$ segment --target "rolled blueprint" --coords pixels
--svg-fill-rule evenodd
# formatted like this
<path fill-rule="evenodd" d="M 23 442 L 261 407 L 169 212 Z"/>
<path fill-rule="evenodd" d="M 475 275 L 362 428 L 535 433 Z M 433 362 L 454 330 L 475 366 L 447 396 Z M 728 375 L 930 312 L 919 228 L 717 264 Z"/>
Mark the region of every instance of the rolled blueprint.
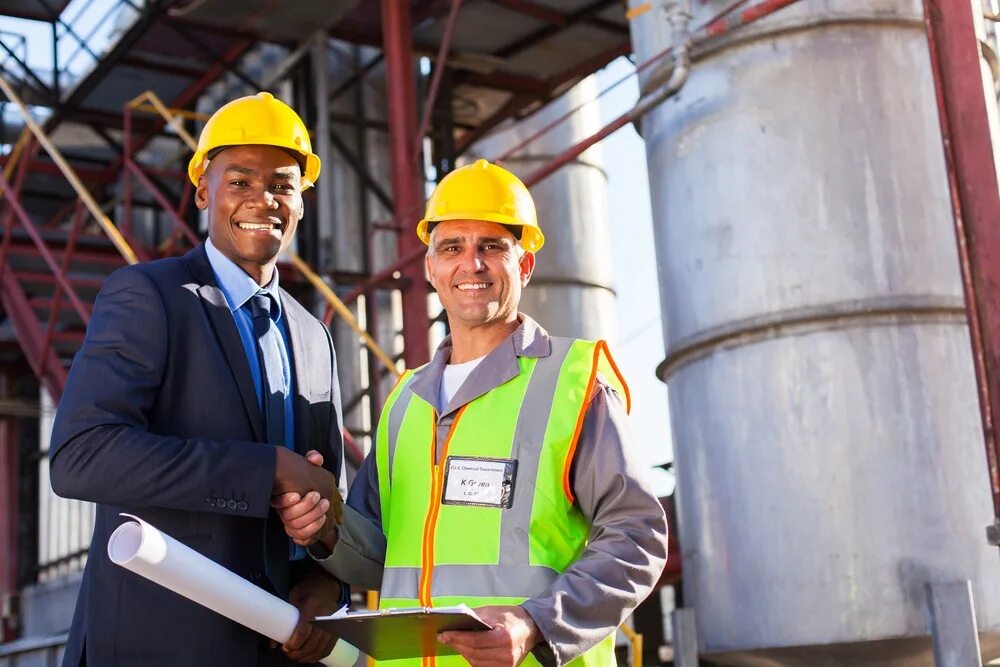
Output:
<path fill-rule="evenodd" d="M 131 520 L 124 523 L 113 532 L 108 543 L 108 555 L 112 562 L 280 643 L 287 641 L 297 625 L 300 613 L 296 607 L 269 593 L 133 515 L 121 514 Z M 323 663 L 327 665 L 352 665 L 358 654 L 357 649 L 339 640 L 333 652 Z"/>
<path fill-rule="evenodd" d="M 274 596 L 160 531 L 138 517 L 123 515 L 133 519 L 120 525 L 111 535 L 108 546 L 109 558 L 117 564 L 280 643 L 284 643 L 292 634 L 298 621 L 299 613 L 296 607 Z"/>

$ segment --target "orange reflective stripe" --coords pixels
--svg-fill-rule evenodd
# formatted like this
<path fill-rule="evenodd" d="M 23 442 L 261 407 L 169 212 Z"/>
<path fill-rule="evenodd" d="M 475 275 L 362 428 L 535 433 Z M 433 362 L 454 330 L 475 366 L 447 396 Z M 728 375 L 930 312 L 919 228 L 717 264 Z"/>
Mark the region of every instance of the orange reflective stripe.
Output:
<path fill-rule="evenodd" d="M 443 486 L 443 466 L 436 462 L 436 435 L 437 417 L 435 409 L 432 413 L 434 421 L 431 441 L 432 453 L 431 459 L 433 468 L 432 479 L 432 486 L 428 513 L 424 531 L 424 541 L 422 553 L 423 560 L 418 599 L 421 606 L 432 606 L 431 593 L 432 575 L 434 563 L 434 542 L 436 525 L 440 507 L 440 497 Z M 450 442 L 458 424 L 468 405 L 460 409 L 450 427 L 443 449 L 441 457 L 442 462 L 446 460 Z"/>
<path fill-rule="evenodd" d="M 595 384 L 601 347 L 599 343 L 594 348 L 592 367 L 589 377 L 587 386 L 577 419 L 572 439 L 569 446 L 564 465 L 563 476 L 563 491 L 570 504 L 575 501 L 570 482 L 570 470 L 579 438 L 582 430 L 582 426 L 587 409 L 589 405 L 589 400 Z"/>
<path fill-rule="evenodd" d="M 437 425 L 437 410 L 432 410 L 431 415 L 432 419 L 430 445 L 431 449 L 430 458 L 432 469 L 431 479 L 432 483 L 431 491 L 429 495 L 429 506 L 424 528 L 422 551 L 422 566 L 420 583 L 418 589 L 418 599 L 421 606 L 430 606 L 430 584 L 433 561 L 434 528 L 437 520 L 438 508 L 437 495 L 435 489 L 437 485 L 436 441 Z"/>
<path fill-rule="evenodd" d="M 605 340 L 599 340 L 597 344 L 600 349 L 602 349 L 612 369 L 616 375 L 625 393 L 626 411 L 630 415 L 631 407 L 631 399 L 629 387 L 612 356 Z"/>

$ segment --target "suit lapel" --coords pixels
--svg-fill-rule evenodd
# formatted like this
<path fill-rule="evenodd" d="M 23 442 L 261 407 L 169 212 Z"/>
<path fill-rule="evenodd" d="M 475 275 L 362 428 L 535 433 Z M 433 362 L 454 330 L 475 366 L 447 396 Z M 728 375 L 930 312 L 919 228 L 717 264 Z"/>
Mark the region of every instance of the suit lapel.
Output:
<path fill-rule="evenodd" d="M 219 340 L 238 387 L 255 435 L 259 442 L 266 442 L 267 438 L 264 423 L 244 347 L 224 294 L 217 285 L 203 246 L 199 246 L 185 256 L 201 284 L 197 291 L 209 320 Z"/>
<path fill-rule="evenodd" d="M 310 413 L 309 406 L 311 402 L 312 389 L 306 333 L 303 324 L 303 317 L 309 317 L 308 313 L 302 311 L 300 306 L 285 290 L 281 290 L 282 311 L 286 319 L 295 379 L 295 397 L 293 403 L 295 426 L 295 448 L 297 452 L 304 455 L 310 447 Z M 312 361 L 316 362 L 320 357 L 314 353 Z"/>

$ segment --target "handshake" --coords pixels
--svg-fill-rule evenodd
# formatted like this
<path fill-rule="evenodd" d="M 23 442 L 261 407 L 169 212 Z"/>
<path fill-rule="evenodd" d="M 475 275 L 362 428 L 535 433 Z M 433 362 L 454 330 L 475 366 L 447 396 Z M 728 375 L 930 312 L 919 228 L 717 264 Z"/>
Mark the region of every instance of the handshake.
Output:
<path fill-rule="evenodd" d="M 338 536 L 335 526 L 343 522 L 343 502 L 335 476 L 323 467 L 323 457 L 318 451 L 311 450 L 303 457 L 284 447 L 276 447 L 277 454 L 273 492 L 271 504 L 278 514 L 288 535 L 294 543 L 307 547 L 319 542 L 331 552 Z"/>

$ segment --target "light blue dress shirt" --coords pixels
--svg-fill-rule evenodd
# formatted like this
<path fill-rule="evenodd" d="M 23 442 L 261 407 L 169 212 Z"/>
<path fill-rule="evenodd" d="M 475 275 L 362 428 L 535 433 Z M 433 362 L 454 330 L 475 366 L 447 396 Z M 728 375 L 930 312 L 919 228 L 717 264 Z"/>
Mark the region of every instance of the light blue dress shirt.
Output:
<path fill-rule="evenodd" d="M 278 273 L 276 269 L 271 282 L 262 288 L 234 262 L 219 251 L 209 239 L 206 243 L 206 252 L 217 281 L 224 294 L 236 324 L 247 357 L 258 400 L 258 406 L 264 415 L 262 373 L 258 356 L 252 316 L 247 302 L 257 293 L 272 295 L 278 306 L 275 318 L 284 344 L 281 349 L 282 379 L 284 397 L 285 446 L 295 451 L 294 410 L 294 389 L 290 345 L 287 327 L 280 301 Z"/>
<path fill-rule="evenodd" d="M 262 288 L 234 262 L 217 249 L 208 238 L 205 245 L 208 258 L 217 282 L 224 294 L 240 335 L 249 365 L 261 413 L 264 415 L 262 375 L 253 325 L 253 320 L 248 302 L 256 293 L 271 294 L 278 306 L 275 321 L 282 336 L 281 357 L 284 398 L 285 447 L 295 451 L 294 394 L 294 376 L 292 371 L 291 352 L 287 323 L 284 317 L 278 288 L 279 281 L 277 268 L 270 283 Z M 299 560 L 305 556 L 305 549 L 290 542 L 292 560 Z"/>

